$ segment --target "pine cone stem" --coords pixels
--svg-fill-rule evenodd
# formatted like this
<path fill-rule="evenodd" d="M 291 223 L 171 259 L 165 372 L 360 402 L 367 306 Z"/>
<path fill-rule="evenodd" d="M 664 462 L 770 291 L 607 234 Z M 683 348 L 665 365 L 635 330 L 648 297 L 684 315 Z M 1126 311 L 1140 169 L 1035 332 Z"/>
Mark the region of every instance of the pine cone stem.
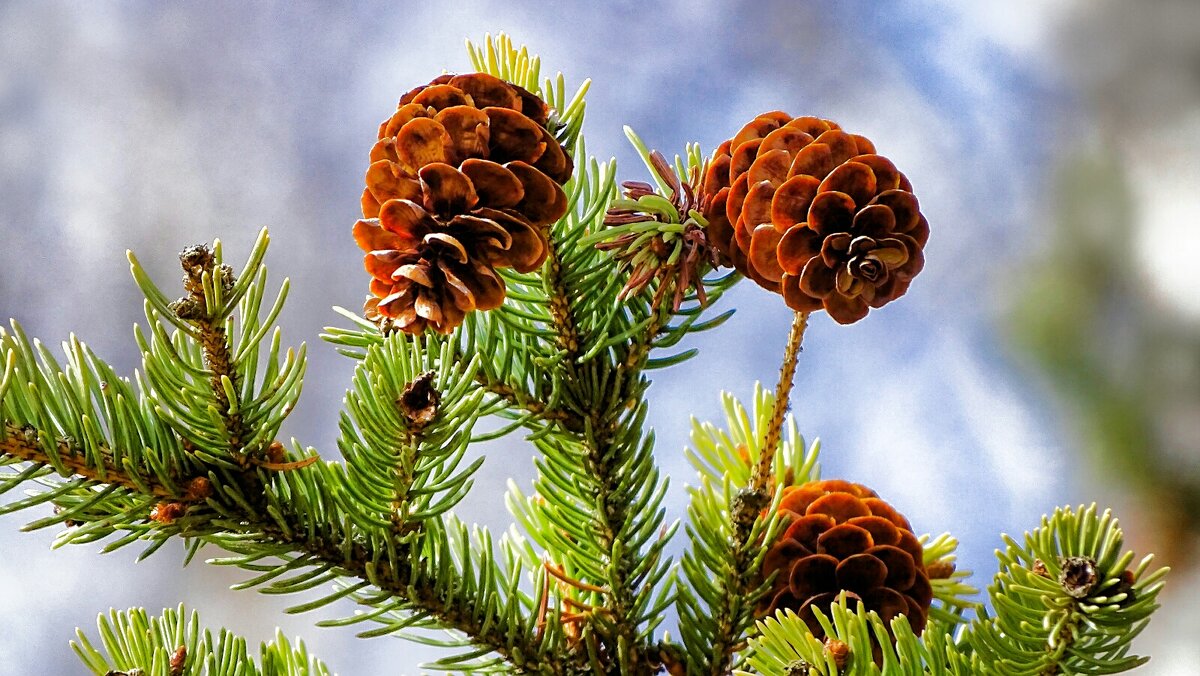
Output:
<path fill-rule="evenodd" d="M 759 493 L 766 490 L 772 471 L 773 460 L 780 441 L 782 428 L 785 416 L 790 404 L 790 394 L 808 320 L 809 312 L 797 312 L 794 316 L 775 394 L 775 399 L 771 418 L 765 434 L 757 465 L 752 476 L 751 488 Z"/>

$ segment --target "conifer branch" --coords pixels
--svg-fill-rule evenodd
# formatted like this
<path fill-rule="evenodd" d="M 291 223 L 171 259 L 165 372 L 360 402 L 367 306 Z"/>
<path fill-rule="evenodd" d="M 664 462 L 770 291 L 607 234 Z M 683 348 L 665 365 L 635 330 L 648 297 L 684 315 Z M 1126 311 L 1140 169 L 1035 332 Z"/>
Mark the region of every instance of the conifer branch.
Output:
<path fill-rule="evenodd" d="M 582 348 L 570 299 L 571 293 L 562 279 L 560 258 L 552 248 L 546 271 L 548 285 L 551 289 L 551 309 L 555 316 L 559 347 L 568 353 L 564 361 L 568 371 L 567 382 L 574 384 L 578 409 L 563 421 L 564 428 L 580 434 L 583 450 L 581 471 L 594 478 L 594 530 L 605 559 L 599 563 L 607 598 L 605 606 L 611 621 L 598 619 L 609 649 L 619 654 L 621 664 L 631 666 L 645 661 L 644 648 L 639 645 L 634 609 L 632 571 L 637 551 L 623 551 L 620 535 L 630 520 L 627 501 L 618 497 L 617 464 L 628 451 L 615 444 L 616 428 L 613 403 L 623 407 L 626 401 L 634 403 L 634 392 L 623 386 L 629 370 L 638 367 L 637 361 L 628 361 L 618 367 L 614 376 L 613 391 L 622 393 L 615 403 L 609 393 L 578 386 L 588 380 L 575 363 Z"/>
<path fill-rule="evenodd" d="M 480 370 L 476 375 L 476 381 L 487 391 L 495 395 L 507 403 L 508 407 L 525 411 L 539 419 L 548 422 L 566 423 L 571 417 L 564 412 L 549 406 L 541 400 L 531 397 L 524 393 Z"/>
<path fill-rule="evenodd" d="M 644 300 L 624 304 L 616 300 L 620 280 L 611 261 L 581 237 L 602 225 L 603 211 L 614 192 L 612 166 L 580 161 L 586 156 L 577 128 L 582 117 L 582 88 L 572 103 L 565 102 L 561 77 L 556 85 L 548 81 L 541 93 L 566 123 L 559 137 L 571 141 L 578 161 L 574 178 L 565 186 L 571 209 L 553 228 L 539 279 L 504 272 L 514 308 L 503 307 L 483 318 L 468 317 L 467 324 L 496 325 L 494 330 L 467 330 L 464 350 L 479 351 L 498 334 L 519 334 L 521 343 L 508 339 L 491 352 L 507 352 L 511 379 L 490 375 L 495 366 L 480 368 L 479 382 L 508 404 L 553 425 L 534 434 L 546 457 L 539 490 L 547 500 L 561 501 L 582 519 L 579 537 L 563 538 L 547 520 L 549 514 L 535 503 L 526 503 L 529 529 L 567 574 L 589 585 L 587 590 L 566 586 L 564 602 L 579 608 L 596 607 L 580 616 L 585 622 L 575 648 L 630 674 L 651 670 L 647 633 L 660 618 L 649 612 L 657 582 L 666 572 L 660 557 L 667 538 L 652 541 L 661 522 L 662 487 L 653 464 L 650 441 L 641 435 L 645 409 L 642 398 L 647 382 L 640 376 L 646 353 L 666 319 L 656 320 L 650 331 Z M 472 50 L 476 66 L 494 75 L 526 81 L 522 68 L 536 66 L 518 54 L 490 41 L 485 50 Z M 547 482 L 566 475 L 579 475 L 579 480 L 555 490 Z M 541 369 L 531 395 L 516 384 Z M 629 353 L 624 339 L 646 343 L 642 351 Z M 561 460 L 563 464 L 554 475 L 545 473 Z"/>
<path fill-rule="evenodd" d="M 327 525 L 314 531 L 313 525 L 337 515 L 320 516 L 310 510 L 324 511 L 327 506 L 268 499 L 271 516 L 247 510 L 245 505 L 218 491 L 206 500 L 216 513 L 234 515 L 236 520 L 222 519 L 215 530 L 201 538 L 231 551 L 250 555 L 255 562 L 266 556 L 287 557 L 290 553 L 299 556 L 289 560 L 286 570 L 317 567 L 335 576 L 353 578 L 404 602 L 411 612 L 433 615 L 441 626 L 462 632 L 477 645 L 483 646 L 507 659 L 521 673 L 553 674 L 586 673 L 584 668 L 573 672 L 561 670 L 561 664 L 542 658 L 543 649 L 531 627 L 517 631 L 511 626 L 481 621 L 477 610 L 491 602 L 464 590 L 450 598 L 436 585 L 418 582 L 445 577 L 437 562 L 426 562 L 412 555 L 406 545 L 398 552 L 388 544 L 337 529 L 330 531 Z M 25 441 L 27 430 L 15 429 L 2 441 L 4 451 L 26 460 L 45 461 L 36 445 Z M 331 476 L 322 464 L 290 472 L 287 479 L 292 486 L 326 486 Z M 120 486 L 132 493 L 145 493 L 144 481 L 109 466 L 105 481 L 92 480 L 92 484 Z M 62 444 L 64 459 L 79 457 L 78 451 Z M 107 518 L 101 513 L 75 515 L 75 519 Z M 165 489 L 154 487 L 150 495 L 160 498 Z M 130 534 L 148 537 L 152 534 L 139 529 Z M 80 475 L 95 474 L 82 465 Z M 14 426 L 6 424 L 6 433 Z"/>
<path fill-rule="evenodd" d="M 187 674 L 237 674 L 244 676 L 327 676 L 331 673 L 323 663 L 309 655 L 302 640 L 293 644 L 277 630 L 275 640 L 260 645 L 258 661 L 253 659 L 245 639 L 222 629 L 215 636 L 209 631 L 201 631 L 198 615 L 193 611 L 189 614 L 182 605 L 175 609 L 165 610 L 161 616 L 151 617 L 142 609 L 100 615 L 97 624 L 101 648 L 97 649 L 81 629 L 71 646 L 86 668 L 98 676 L 131 676 L 135 675 L 180 676 Z"/>
<path fill-rule="evenodd" d="M 195 416 L 196 404 L 183 408 L 172 396 L 194 396 L 196 403 L 216 401 L 208 366 L 235 352 L 230 342 L 225 351 L 200 349 L 205 328 L 174 313 L 131 255 L 133 273 L 148 297 L 151 335 L 138 334 L 146 366 L 141 407 L 133 390 L 80 344 L 72 343 L 72 371 L 62 372 L 47 351 L 36 352 L 14 324 L 14 334 L 0 334 L 6 364 L 0 392 L 5 418 L 7 460 L 46 461 L 65 476 L 77 469 L 87 481 L 43 481 L 51 490 L 11 506 L 18 508 L 53 500 L 63 511 L 34 525 L 43 526 L 70 520 L 79 525 L 63 541 L 91 541 L 120 531 L 111 549 L 140 539 L 152 541 L 148 555 L 174 534 L 187 534 L 242 554 L 252 570 L 264 557 L 277 556 L 288 562 L 272 574 L 292 573 L 289 584 L 272 589 L 295 591 L 344 575 L 375 586 L 409 613 L 466 634 L 475 643 L 537 673 L 556 673 L 538 666 L 544 640 L 539 640 L 519 615 L 525 605 L 515 587 L 500 597 L 487 564 L 472 581 L 451 564 L 463 558 L 447 548 L 439 518 L 462 497 L 483 458 L 458 469 L 484 394 L 469 388 L 479 358 L 463 362 L 455 357 L 452 343 L 433 341 L 428 350 L 412 353 L 402 337 L 368 343 L 343 428 L 343 447 L 350 473 L 307 461 L 287 463 L 281 443 L 268 445 L 279 457 L 241 469 L 223 458 L 228 430 L 220 413 L 223 405 L 208 403 L 209 418 Z M 266 273 L 257 268 L 266 240 L 263 235 L 247 269 L 253 282 L 224 289 L 228 303 L 243 297 L 240 356 L 223 360 L 230 369 L 244 369 L 237 387 L 225 376 L 221 382 L 230 410 L 254 414 L 256 438 L 274 429 L 290 407 L 300 369 L 296 361 L 278 362 L 278 333 L 262 375 L 263 391 L 255 392 L 256 342 L 266 334 L 256 317 Z M 381 503 L 385 533 L 377 529 L 369 488 L 377 466 L 387 477 Z M 398 463 L 385 450 L 387 435 L 398 432 L 408 449 L 420 448 L 420 463 L 411 453 Z M 439 395 L 407 389 L 432 369 L 441 369 Z M 171 491 L 175 478 L 194 474 L 213 480 L 204 494 L 189 495 L 191 480 Z M 0 485 L 0 491 L 46 475 L 35 465 Z M 89 439 L 87 447 L 48 446 L 46 440 L 71 436 Z M 101 445 L 104 436 L 89 432 L 88 419 L 99 419 L 116 446 Z M 228 316 L 218 297 L 209 317 Z M 176 325 L 178 333 L 168 337 L 158 321 Z M 170 509 L 149 508 L 166 493 Z M 70 412 L 55 408 L 64 400 L 79 401 Z M 415 540 L 409 524 L 428 526 Z M 204 276 L 205 293 L 213 288 Z M 141 474 L 157 479 L 149 485 Z"/>
<path fill-rule="evenodd" d="M 184 496 L 161 484 L 151 477 L 134 477 L 118 472 L 114 472 L 106 465 L 103 469 L 99 469 L 91 463 L 82 450 L 65 439 L 59 438 L 54 441 L 55 450 L 53 454 L 48 453 L 40 439 L 43 433 L 31 427 L 23 427 L 6 421 L 3 426 L 3 433 L 0 437 L 0 457 L 7 456 L 38 466 L 52 466 L 60 475 L 81 477 L 91 483 L 113 485 L 132 492 L 137 492 L 160 498 L 180 498 Z M 101 454 L 106 458 L 111 458 L 111 452 L 102 447 Z"/>
<path fill-rule="evenodd" d="M 559 245 L 551 238 L 548 245 L 548 254 L 543 273 L 549 290 L 549 307 L 556 335 L 555 341 L 558 348 L 566 352 L 565 362 L 573 363 L 580 353 L 581 343 L 577 323 L 569 290 L 564 279 L 564 267 Z"/>
<path fill-rule="evenodd" d="M 277 319 L 289 289 L 285 279 L 273 304 L 264 307 L 266 230 L 239 274 L 222 263 L 220 242 L 182 252 L 184 298 L 170 302 L 130 252 L 131 272 L 145 296 L 147 327 L 134 329 L 143 364 L 132 380 L 122 378 L 73 336 L 63 344 L 66 366 L 16 324 L 0 335 L 0 495 L 31 482 L 41 490 L 0 506 L 0 514 L 50 504 L 56 510 L 25 528 L 67 524 L 57 544 L 107 541 L 105 551 L 144 541 L 147 557 L 176 535 L 189 539 L 188 559 L 207 543 L 231 554 L 211 563 L 239 567 L 253 576 L 235 587 L 286 595 L 332 585 L 332 590 L 288 610 L 303 613 L 346 598 L 367 609 L 321 626 L 369 625 L 360 638 L 394 635 L 461 649 L 431 666 L 473 673 L 648 675 L 821 674 L 826 676 L 1117 673 L 1145 662 L 1128 650 L 1155 610 L 1166 572 L 1124 550 L 1116 519 L 1093 508 L 1059 509 L 1021 542 L 1006 536 L 987 611 L 955 566 L 953 537 L 918 538 L 905 517 L 867 487 L 845 480 L 819 480 L 818 445 L 806 446 L 787 410 L 809 313 L 795 313 L 775 393 L 758 388 L 750 411 L 727 395 L 725 428 L 695 422 L 688 458 L 700 476 L 689 492 L 687 547 L 676 567 L 665 551 L 678 525 L 665 523 L 667 482 L 655 462 L 655 434 L 646 426 L 648 371 L 683 362 L 697 351 L 654 357 L 692 333 L 718 326 L 733 313 L 705 314 L 741 273 L 705 279 L 717 266 L 731 264 L 796 307 L 820 308 L 844 324 L 902 295 L 922 265 L 928 226 L 904 176 L 866 140 L 817 117 L 758 116 L 707 161 L 695 143 L 673 165 L 625 129 L 656 183 L 627 182 L 618 195 L 614 165 L 588 157 L 581 134 L 587 81 L 569 99 L 563 75 L 542 81 L 539 59 L 502 36 L 467 48 L 478 73 L 442 78 L 416 90 L 379 132 L 362 206 L 366 216 L 353 230 L 373 280 L 364 318 L 339 309 L 356 327 L 327 329 L 326 339 L 358 363 L 338 421 L 340 464 L 275 439 L 301 393 L 305 348 L 281 350 Z M 96 674 L 183 673 L 326 674 L 326 667 L 280 636 L 253 662 L 242 640 L 223 631 L 215 642 L 179 609 L 154 619 L 137 610 L 100 619 L 103 652 L 80 633 L 76 653 Z M 524 428 L 538 452 L 532 497 L 510 482 L 508 504 L 519 526 L 494 543 L 488 529 L 466 526 L 454 513 L 485 458 L 467 459 L 470 445 Z M 679 616 L 679 643 L 655 633 L 672 605 Z M 476 436 L 476 423 L 489 415 L 510 423 Z M 428 630 L 448 630 L 450 640 L 428 638 Z"/>
<path fill-rule="evenodd" d="M 582 364 L 564 360 L 577 406 L 563 426 L 570 431 L 582 430 L 579 436 L 583 447 L 581 471 L 593 479 L 594 531 L 603 559 L 599 574 L 606 590 L 605 616 L 596 616 L 597 625 L 607 634 L 608 649 L 617 651 L 620 668 L 636 674 L 661 664 L 660 651 L 647 643 L 639 626 L 644 620 L 644 599 L 651 589 L 638 580 L 660 577 L 666 570 L 656 571 L 665 537 L 645 552 L 626 533 L 647 533 L 646 524 L 661 523 L 656 499 L 649 514 L 640 513 L 639 505 L 628 497 L 635 476 L 653 487 L 658 483 L 649 446 L 639 439 L 645 407 L 644 394 L 649 383 L 642 374 L 655 341 L 668 322 L 672 311 L 666 300 L 670 284 L 661 284 L 650 304 L 630 304 L 634 312 L 631 323 L 637 328 L 626 345 L 615 345 L 611 357 Z M 560 345 L 574 352 L 589 352 L 593 347 L 587 343 L 579 345 L 572 305 L 566 305 L 563 325 L 570 328 L 560 333 Z M 552 276 L 550 280 L 555 296 L 561 298 L 582 297 L 585 291 L 572 289 Z M 591 340 L 608 340 L 608 335 L 596 335 Z"/>
<path fill-rule="evenodd" d="M 761 457 L 763 434 L 776 407 L 773 395 L 757 385 L 751 410 L 726 393 L 722 397 L 727 421 L 723 428 L 694 420 L 687 458 L 698 473 L 699 484 L 689 488 L 690 498 L 688 535 L 692 545 L 681 561 L 682 577 L 679 581 L 676 601 L 689 674 L 726 675 L 753 632 L 757 605 L 770 586 L 760 573 L 767 550 L 761 543 L 774 540 L 784 524 L 773 509 L 762 515 L 761 509 L 751 512 L 744 536 L 735 516 L 747 510 L 738 508 L 745 501 L 755 461 Z M 777 487 L 790 481 L 803 482 L 820 479 L 819 444 L 806 446 L 793 420 L 776 456 L 773 476 Z"/>
<path fill-rule="evenodd" d="M 440 572 L 412 556 L 397 556 L 389 562 L 389 552 L 359 538 L 333 542 L 321 537 L 296 537 L 305 530 L 307 516 L 296 512 L 283 514 L 287 529 L 265 520 L 247 524 L 246 533 L 256 534 L 262 544 L 282 544 L 303 555 L 306 563 L 333 567 L 333 571 L 342 576 L 365 582 L 394 598 L 403 599 L 408 612 L 433 615 L 442 627 L 458 631 L 469 637 L 472 643 L 504 657 L 518 673 L 547 674 L 585 673 L 581 670 L 570 672 L 561 661 L 545 659 L 540 641 L 527 622 L 515 627 L 481 621 L 475 611 L 491 602 L 468 592 L 450 599 L 436 585 L 418 582 L 437 578 Z"/>
<path fill-rule="evenodd" d="M 570 503 L 555 501 L 561 509 L 583 509 L 593 523 L 580 535 L 595 541 L 589 547 L 545 533 L 545 528 L 531 523 L 548 549 L 564 551 L 587 579 L 605 588 L 604 613 L 591 616 L 609 653 L 618 655 L 614 666 L 632 674 L 670 662 L 672 653 L 650 642 L 650 630 L 640 625 L 658 622 L 658 613 L 650 611 L 673 603 L 669 586 L 653 601 L 654 584 L 670 570 L 661 557 L 666 536 L 650 539 L 663 517 L 659 501 L 667 483 L 658 481 L 649 439 L 640 432 L 645 408 L 646 368 L 674 364 L 694 354 L 694 350 L 655 362 L 649 358 L 654 347 L 673 345 L 689 332 L 719 325 L 730 313 L 705 323 L 697 323 L 700 316 L 735 278 L 727 277 L 706 283 L 699 278 L 708 268 L 700 261 L 688 264 L 684 275 L 668 274 L 639 287 L 654 293 L 633 292 L 629 285 L 619 288 L 624 277 L 618 260 L 598 254 L 597 242 L 607 235 L 607 218 L 592 207 L 560 229 L 544 271 L 558 349 L 564 354 L 561 362 L 565 419 L 561 427 L 575 438 L 581 449 L 570 458 L 582 466 L 570 470 L 589 479 L 569 488 L 579 496 Z M 586 174 L 576 179 L 593 204 L 609 205 L 613 191 Z M 688 147 L 694 175 L 702 162 L 695 147 Z M 542 448 L 552 459 L 564 451 L 549 443 Z M 542 509 L 536 505 L 529 510 L 532 523 Z M 684 317 L 679 326 L 669 326 L 674 316 Z M 546 476 L 546 492 L 557 482 Z M 692 305 L 680 310 L 684 297 Z M 683 197 L 676 180 L 676 196 Z M 684 293 L 695 285 L 695 295 Z"/>
<path fill-rule="evenodd" d="M 234 288 L 233 271 L 229 266 L 218 264 L 213 252 L 204 244 L 187 247 L 180 255 L 180 262 L 184 272 L 183 284 L 188 295 L 171 304 L 179 318 L 192 323 L 196 328 L 205 363 L 210 372 L 210 385 L 230 435 L 231 450 L 243 464 L 246 459 L 241 451 L 241 444 L 247 437 L 247 430 L 226 388 L 225 381 L 229 380 L 233 392 L 240 392 L 242 379 L 235 367 L 230 341 L 225 328 L 220 321 L 212 318 L 224 309 L 220 296 Z"/>
<path fill-rule="evenodd" d="M 1131 641 L 1144 629 L 1157 605 L 1157 593 L 1162 589 L 1168 568 L 1152 569 L 1152 555 L 1133 565 L 1134 553 L 1123 550 L 1123 532 L 1109 511 L 1098 513 L 1095 505 L 1061 508 L 1044 518 L 1038 528 L 1025 534 L 1022 542 L 1005 535 L 1006 549 L 996 552 L 1001 566 L 988 590 L 995 616 L 982 612 L 961 642 L 979 656 L 982 673 L 995 674 L 1020 672 L 1041 674 L 1080 673 L 1110 674 L 1132 669 L 1149 659 L 1129 654 Z"/>

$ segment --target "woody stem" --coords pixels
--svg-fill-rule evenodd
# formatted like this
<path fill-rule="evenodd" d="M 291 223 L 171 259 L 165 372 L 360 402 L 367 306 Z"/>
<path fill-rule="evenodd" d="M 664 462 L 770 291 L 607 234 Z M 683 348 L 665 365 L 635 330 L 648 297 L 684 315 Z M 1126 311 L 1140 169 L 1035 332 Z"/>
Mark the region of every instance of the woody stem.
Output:
<path fill-rule="evenodd" d="M 771 417 L 765 433 L 757 464 L 754 469 L 751 481 L 751 489 L 762 494 L 765 490 L 772 472 L 773 459 L 780 442 L 782 428 L 785 416 L 790 404 L 790 394 L 809 314 L 805 312 L 797 312 L 794 316 L 775 393 L 775 399 Z"/>

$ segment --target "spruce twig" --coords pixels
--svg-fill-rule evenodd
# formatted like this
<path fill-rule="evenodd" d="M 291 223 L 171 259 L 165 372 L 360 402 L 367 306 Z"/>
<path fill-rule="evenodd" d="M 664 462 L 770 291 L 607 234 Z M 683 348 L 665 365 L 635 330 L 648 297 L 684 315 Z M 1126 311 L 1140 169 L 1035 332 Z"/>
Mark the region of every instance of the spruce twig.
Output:
<path fill-rule="evenodd" d="M 304 532 L 307 516 L 296 512 L 284 514 L 290 534 L 276 524 L 262 520 L 248 525 L 247 531 L 252 533 L 257 527 L 262 543 L 286 545 L 312 559 L 314 564 L 330 565 L 342 575 L 367 582 L 393 597 L 406 599 L 416 611 L 436 616 L 447 627 L 457 630 L 470 637 L 472 641 L 504 657 L 520 673 L 553 675 L 570 673 L 566 664 L 544 660 L 539 655 L 538 638 L 528 625 L 513 627 L 481 624 L 474 619 L 474 609 L 488 599 L 468 597 L 460 600 L 444 597 L 435 587 L 425 584 L 413 584 L 415 580 L 432 578 L 437 574 L 426 562 L 414 557 L 397 557 L 392 564 L 387 563 L 388 553 L 380 548 L 384 544 L 360 540 L 332 542 L 320 537 L 295 537 Z"/>
<path fill-rule="evenodd" d="M 601 562 L 603 579 L 594 580 L 607 600 L 603 613 L 593 614 L 591 623 L 601 634 L 606 652 L 613 656 L 622 670 L 631 673 L 649 673 L 658 663 L 657 651 L 639 637 L 636 598 L 642 590 L 633 588 L 638 569 L 645 566 L 637 547 L 628 547 L 621 536 L 633 523 L 650 517 L 633 513 L 622 493 L 630 489 L 621 472 L 638 449 L 623 447 L 629 437 L 627 426 L 638 420 L 622 414 L 639 408 L 648 382 L 641 376 L 654 342 L 670 318 L 665 284 L 660 287 L 648 309 L 652 316 L 646 326 L 613 353 L 586 361 L 580 358 L 593 347 L 590 341 L 608 340 L 608 335 L 590 335 L 582 331 L 574 300 L 589 292 L 578 288 L 567 278 L 560 241 L 551 237 L 547 262 L 543 270 L 554 327 L 556 347 L 567 355 L 558 362 L 563 371 L 563 381 L 569 394 L 559 425 L 584 448 L 582 471 L 593 479 L 597 491 L 590 497 L 594 505 L 592 530 L 605 557 Z M 585 645 L 592 645 L 592 634 L 584 633 Z M 597 380 L 608 382 L 604 388 L 594 387 Z"/>
<path fill-rule="evenodd" d="M 501 398 L 512 408 L 523 410 L 544 421 L 551 422 L 565 423 L 570 420 L 570 416 L 557 408 L 551 407 L 541 400 L 529 397 L 524 393 L 499 380 L 492 378 L 486 373 L 481 370 L 475 376 L 476 382 L 488 392 Z"/>
<path fill-rule="evenodd" d="M 615 431 L 611 402 L 591 399 L 588 389 L 580 387 L 580 403 L 588 415 L 573 415 L 564 422 L 564 427 L 572 431 L 591 431 L 579 435 L 586 449 L 584 471 L 597 479 L 599 491 L 595 497 L 595 528 L 601 547 L 609 556 L 604 564 L 611 630 L 609 651 L 626 653 L 629 664 L 637 664 L 641 659 L 642 650 L 637 644 L 637 629 L 630 617 L 632 610 L 632 590 L 627 582 L 633 562 L 628 559 L 637 552 L 622 553 L 618 535 L 630 516 L 625 505 L 613 498 L 619 478 L 614 476 L 611 461 L 618 452 L 612 445 Z M 570 300 L 571 294 L 561 277 L 561 263 L 557 251 L 552 248 L 547 271 L 549 284 L 553 291 L 551 307 L 555 317 L 559 347 L 574 357 L 582 348 Z M 584 381 L 574 359 L 570 357 L 562 362 L 567 365 L 567 381 L 577 386 Z M 616 401 L 624 403 L 627 370 L 618 367 L 613 389 L 623 395 Z"/>
<path fill-rule="evenodd" d="M 172 308 L 180 319 L 190 322 L 197 330 L 198 340 L 203 350 L 205 363 L 210 372 L 210 385 L 229 434 L 232 455 L 245 470 L 251 462 L 243 446 L 250 438 L 236 401 L 232 401 L 228 392 L 241 392 L 241 374 L 237 371 L 229 337 L 221 321 L 213 319 L 225 310 L 219 296 L 232 290 L 236 282 L 231 267 L 218 263 L 212 250 L 206 245 L 194 245 L 181 252 L 179 257 L 184 273 L 183 284 L 188 295 L 172 304 Z M 231 386 L 227 390 L 226 379 Z"/>
<path fill-rule="evenodd" d="M 57 460 L 70 475 L 82 477 L 98 484 L 112 484 L 133 492 L 138 492 L 161 498 L 181 498 L 182 496 L 149 476 L 140 476 L 135 479 L 130 476 L 106 466 L 102 472 L 89 462 L 83 450 L 65 439 L 56 439 Z M 0 440 L 0 457 L 9 456 L 38 465 L 55 466 L 55 460 L 46 453 L 39 441 L 39 436 L 44 433 L 31 427 L 23 427 L 5 421 L 3 436 Z M 112 454 L 103 448 L 102 454 L 108 458 Z"/>
<path fill-rule="evenodd" d="M 463 598 L 446 598 L 433 586 L 412 583 L 420 579 L 431 579 L 437 575 L 428 562 L 415 558 L 390 558 L 387 543 L 349 536 L 344 539 L 331 539 L 325 530 L 312 530 L 314 515 L 304 511 L 306 505 L 279 501 L 273 503 L 280 511 L 273 515 L 248 513 L 235 501 L 218 491 L 207 499 L 216 503 L 216 511 L 242 514 L 240 523 L 224 522 L 223 527 L 232 531 L 203 538 L 232 551 L 252 551 L 256 548 L 276 548 L 281 546 L 303 558 L 303 564 L 333 571 L 338 575 L 370 584 L 391 596 L 406 599 L 416 611 L 434 615 L 447 626 L 463 633 L 480 645 L 505 657 L 521 673 L 564 674 L 565 665 L 540 660 L 537 637 L 521 628 L 480 624 L 473 611 L 487 600 L 464 594 Z M 35 442 L 23 441 L 29 434 L 6 423 L 6 438 L 0 442 L 3 452 L 36 462 L 46 462 Z M 135 493 L 148 494 L 138 485 L 146 482 L 140 476 L 136 479 L 116 467 L 108 467 L 106 480 L 96 484 L 121 486 Z M 296 483 L 319 483 L 325 476 L 317 466 L 296 469 L 292 474 Z M 79 456 L 79 452 L 61 444 L 64 460 Z M 173 497 L 160 486 L 154 486 L 148 495 Z M 80 466 L 80 476 L 89 476 L 88 467 Z"/>

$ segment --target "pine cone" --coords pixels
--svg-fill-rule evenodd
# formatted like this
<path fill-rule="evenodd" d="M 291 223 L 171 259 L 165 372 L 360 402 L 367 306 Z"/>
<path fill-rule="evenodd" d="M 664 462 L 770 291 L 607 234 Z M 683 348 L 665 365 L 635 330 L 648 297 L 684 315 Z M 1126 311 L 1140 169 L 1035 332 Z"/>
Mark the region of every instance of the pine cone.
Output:
<path fill-rule="evenodd" d="M 844 132 L 836 123 L 813 117 L 794 118 L 777 111 L 758 116 L 718 149 L 705 177 L 709 235 L 725 261 L 764 287 L 782 294 L 789 308 L 807 313 L 824 308 L 840 324 L 852 323 L 905 293 L 913 277 L 920 272 L 929 229 L 907 178 L 885 157 L 875 154 L 874 145 L 864 137 Z"/>
<path fill-rule="evenodd" d="M 838 480 L 828 480 L 787 487 L 779 508 L 791 521 L 763 559 L 763 577 L 778 571 L 771 594 L 760 604 L 760 614 L 768 615 L 785 608 L 798 612 L 817 639 L 825 636 L 811 609 L 817 607 L 828 616 L 828 608 L 843 590 L 851 600 L 861 600 L 868 610 L 875 610 L 887 625 L 896 615 L 906 615 L 916 634 L 924 629 L 933 594 L 923 562 L 923 548 L 906 519 L 864 485 Z"/>
<path fill-rule="evenodd" d="M 468 311 L 498 308 L 505 296 L 505 285 L 494 269 L 508 266 L 525 273 L 539 268 L 547 255 L 547 226 L 565 214 L 568 200 L 561 186 L 573 173 L 573 160 L 547 129 L 549 109 L 543 101 L 525 89 L 481 72 L 467 75 L 444 75 L 402 96 L 397 112 L 379 126 L 379 139 L 371 151 L 362 203 L 363 217 L 354 227 L 355 242 L 367 253 L 364 264 L 373 277 L 365 314 L 375 321 L 385 320 L 408 333 L 419 333 L 428 327 L 447 334 L 460 324 Z"/>

